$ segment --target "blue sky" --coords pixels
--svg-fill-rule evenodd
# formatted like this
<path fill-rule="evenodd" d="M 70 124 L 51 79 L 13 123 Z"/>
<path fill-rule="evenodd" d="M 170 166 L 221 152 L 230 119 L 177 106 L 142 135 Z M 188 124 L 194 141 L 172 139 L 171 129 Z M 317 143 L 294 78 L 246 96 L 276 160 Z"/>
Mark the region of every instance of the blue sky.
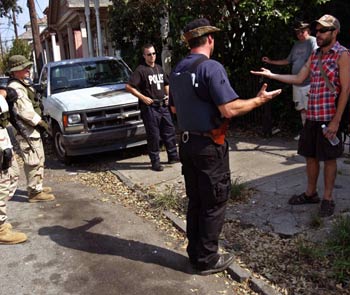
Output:
<path fill-rule="evenodd" d="M 17 0 L 18 5 L 22 7 L 24 13 L 17 15 L 16 19 L 18 26 L 17 25 L 18 35 L 22 34 L 25 30 L 23 27 L 26 23 L 30 21 L 29 10 L 28 12 L 27 4 L 27 0 Z M 11 40 L 15 37 L 14 36 L 13 25 L 9 25 L 8 23 L 8 19 L 4 18 L 1 18 L 0 23 L 0 28 L 1 40 L 3 41 L 3 45 L 5 45 L 4 41 L 8 41 L 8 45 L 12 44 Z M 49 1 L 50 0 L 34 0 L 36 11 L 39 18 L 43 17 L 43 12 L 48 5 Z"/>

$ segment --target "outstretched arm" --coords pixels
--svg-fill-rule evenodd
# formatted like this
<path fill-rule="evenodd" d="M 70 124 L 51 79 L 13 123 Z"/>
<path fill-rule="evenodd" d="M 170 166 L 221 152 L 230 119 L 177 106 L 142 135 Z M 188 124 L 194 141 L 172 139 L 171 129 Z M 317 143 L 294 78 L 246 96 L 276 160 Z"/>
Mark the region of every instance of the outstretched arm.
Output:
<path fill-rule="evenodd" d="M 262 61 L 269 64 L 276 65 L 288 65 L 290 62 L 286 59 L 277 60 L 273 60 L 268 57 L 264 56 L 263 58 L 262 56 Z"/>
<path fill-rule="evenodd" d="M 309 76 L 310 70 L 311 58 L 308 59 L 308 60 L 301 69 L 298 74 L 294 75 L 282 75 L 273 73 L 269 70 L 265 68 L 261 68 L 261 71 L 250 71 L 252 74 L 261 76 L 279 81 L 284 83 L 291 84 L 300 84 Z"/>
<path fill-rule="evenodd" d="M 281 93 L 281 89 L 270 91 L 266 91 L 267 87 L 266 82 L 261 88 L 256 97 L 247 100 L 243 99 L 237 99 L 225 104 L 218 106 L 219 110 L 224 117 L 227 118 L 243 115 L 252 110 L 266 103 Z"/>

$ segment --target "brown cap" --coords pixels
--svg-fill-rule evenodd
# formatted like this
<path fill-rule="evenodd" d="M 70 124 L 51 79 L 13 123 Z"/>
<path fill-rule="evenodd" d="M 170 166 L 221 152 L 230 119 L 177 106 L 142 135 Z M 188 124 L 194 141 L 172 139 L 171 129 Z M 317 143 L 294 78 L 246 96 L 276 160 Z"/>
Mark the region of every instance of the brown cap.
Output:
<path fill-rule="evenodd" d="M 310 24 L 308 23 L 306 23 L 302 21 L 297 21 L 299 22 L 296 22 L 294 26 L 294 30 L 299 31 L 297 30 L 302 30 L 310 27 Z"/>
<path fill-rule="evenodd" d="M 9 72 L 21 71 L 22 70 L 33 64 L 34 63 L 30 61 L 25 57 L 21 55 L 14 55 L 9 58 L 9 68 L 10 68 Z"/>
<path fill-rule="evenodd" d="M 202 18 L 200 19 L 196 19 L 187 24 L 184 30 L 183 38 L 188 42 L 189 40 L 200 37 L 206 34 L 220 31 L 220 29 L 214 26 L 211 26 L 209 20 L 205 19 L 206 18 Z"/>
<path fill-rule="evenodd" d="M 338 19 L 331 15 L 325 14 L 327 15 L 324 15 L 319 19 L 314 22 L 318 23 L 324 27 L 338 29 L 336 30 L 340 30 L 340 24 L 338 20 Z"/>

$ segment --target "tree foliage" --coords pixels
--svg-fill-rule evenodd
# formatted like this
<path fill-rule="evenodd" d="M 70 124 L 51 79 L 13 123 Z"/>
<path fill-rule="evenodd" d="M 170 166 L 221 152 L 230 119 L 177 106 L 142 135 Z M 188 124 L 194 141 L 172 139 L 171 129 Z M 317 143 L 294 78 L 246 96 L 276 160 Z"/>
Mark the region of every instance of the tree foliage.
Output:
<path fill-rule="evenodd" d="M 23 12 L 22 11 L 21 7 L 17 5 L 17 1 L 15 0 L 1 0 L 0 3 L 0 17 L 5 17 L 3 16 L 10 17 L 10 12 L 13 10 L 17 13 Z"/>
<path fill-rule="evenodd" d="M 29 45 L 24 41 L 20 39 L 16 39 L 13 43 L 12 47 L 9 51 L 9 52 L 4 55 L 3 58 L 0 63 L 0 70 L 4 75 L 8 69 L 8 62 L 9 58 L 13 55 L 22 55 L 26 57 L 27 59 L 31 59 L 32 51 L 32 47 Z"/>
<path fill-rule="evenodd" d="M 160 35 L 160 18 L 164 15 L 165 11 L 164 9 L 166 2 L 165 0 L 113 0 L 114 8 L 111 12 L 110 24 L 110 28 L 116 47 L 121 50 L 121 53 L 123 57 L 130 66 L 134 68 L 140 60 L 141 54 L 141 48 L 143 44 L 150 43 L 154 44 L 156 48 L 160 49 L 162 45 Z"/>
<path fill-rule="evenodd" d="M 295 40 L 295 36 L 293 28 L 295 21 L 301 20 L 311 22 L 327 12 L 338 17 L 344 28 L 339 38 L 344 45 L 348 45 L 350 42 L 342 42 L 350 39 L 346 33 L 349 31 L 347 17 L 350 13 L 350 8 L 347 0 L 223 0 L 162 0 L 158 1 L 152 0 L 113 0 L 114 6 L 110 21 L 113 40 L 122 53 L 122 57 L 135 66 L 140 55 L 139 49 L 142 44 L 149 41 L 153 43 L 160 49 L 161 44 L 159 19 L 163 14 L 165 9 L 169 12 L 170 26 L 170 37 L 172 41 L 172 61 L 173 65 L 189 52 L 181 38 L 183 28 L 190 21 L 196 18 L 203 17 L 209 19 L 211 23 L 222 30 L 215 39 L 215 50 L 213 58 L 219 60 L 225 67 L 236 91 L 242 98 L 255 96 L 263 79 L 250 75 L 249 70 L 262 67 L 261 57 L 266 55 L 274 59 L 286 58 Z M 273 81 L 268 81 L 271 88 L 281 87 L 286 90 L 273 105 L 277 120 L 281 119 L 291 123 L 290 114 L 296 114 L 292 106 L 290 86 Z M 290 72 L 288 67 L 276 67 L 270 66 L 272 70 L 284 73 Z"/>

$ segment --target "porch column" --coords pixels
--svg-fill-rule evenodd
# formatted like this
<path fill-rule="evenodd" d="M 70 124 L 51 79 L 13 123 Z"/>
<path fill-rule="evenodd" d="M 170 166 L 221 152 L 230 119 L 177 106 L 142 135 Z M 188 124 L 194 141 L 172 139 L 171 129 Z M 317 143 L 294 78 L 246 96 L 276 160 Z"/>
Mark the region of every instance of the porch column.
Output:
<path fill-rule="evenodd" d="M 73 33 L 72 29 L 71 24 L 68 24 L 67 27 L 68 42 L 69 50 L 69 58 L 71 58 L 71 59 L 76 57 L 75 54 L 75 49 Z"/>
<path fill-rule="evenodd" d="M 45 35 L 45 51 L 46 61 L 47 63 L 52 61 L 51 58 L 49 47 L 48 39 L 47 39 Z"/>
<path fill-rule="evenodd" d="M 85 17 L 80 16 L 80 28 L 82 41 L 82 45 L 83 57 L 89 57 L 89 53 L 88 44 L 87 35 L 86 24 L 84 18 Z"/>
<path fill-rule="evenodd" d="M 101 29 L 100 19 L 99 10 L 99 0 L 96 0 L 94 1 L 95 5 L 95 10 L 97 31 L 98 47 L 98 54 L 99 56 L 103 56 L 104 55 L 103 46 L 102 36 Z"/>
<path fill-rule="evenodd" d="M 58 61 L 59 60 L 59 56 L 57 51 L 56 38 L 56 33 L 50 33 L 52 46 L 53 58 L 54 61 Z"/>
<path fill-rule="evenodd" d="M 93 57 L 93 40 L 91 31 L 90 18 L 90 13 L 89 0 L 85 0 L 84 4 L 85 8 L 85 14 L 87 30 L 88 43 L 89 57 Z"/>
<path fill-rule="evenodd" d="M 58 42 L 58 46 L 59 60 L 67 59 L 66 58 L 65 49 L 63 37 L 61 32 L 59 31 L 57 32 Z"/>

